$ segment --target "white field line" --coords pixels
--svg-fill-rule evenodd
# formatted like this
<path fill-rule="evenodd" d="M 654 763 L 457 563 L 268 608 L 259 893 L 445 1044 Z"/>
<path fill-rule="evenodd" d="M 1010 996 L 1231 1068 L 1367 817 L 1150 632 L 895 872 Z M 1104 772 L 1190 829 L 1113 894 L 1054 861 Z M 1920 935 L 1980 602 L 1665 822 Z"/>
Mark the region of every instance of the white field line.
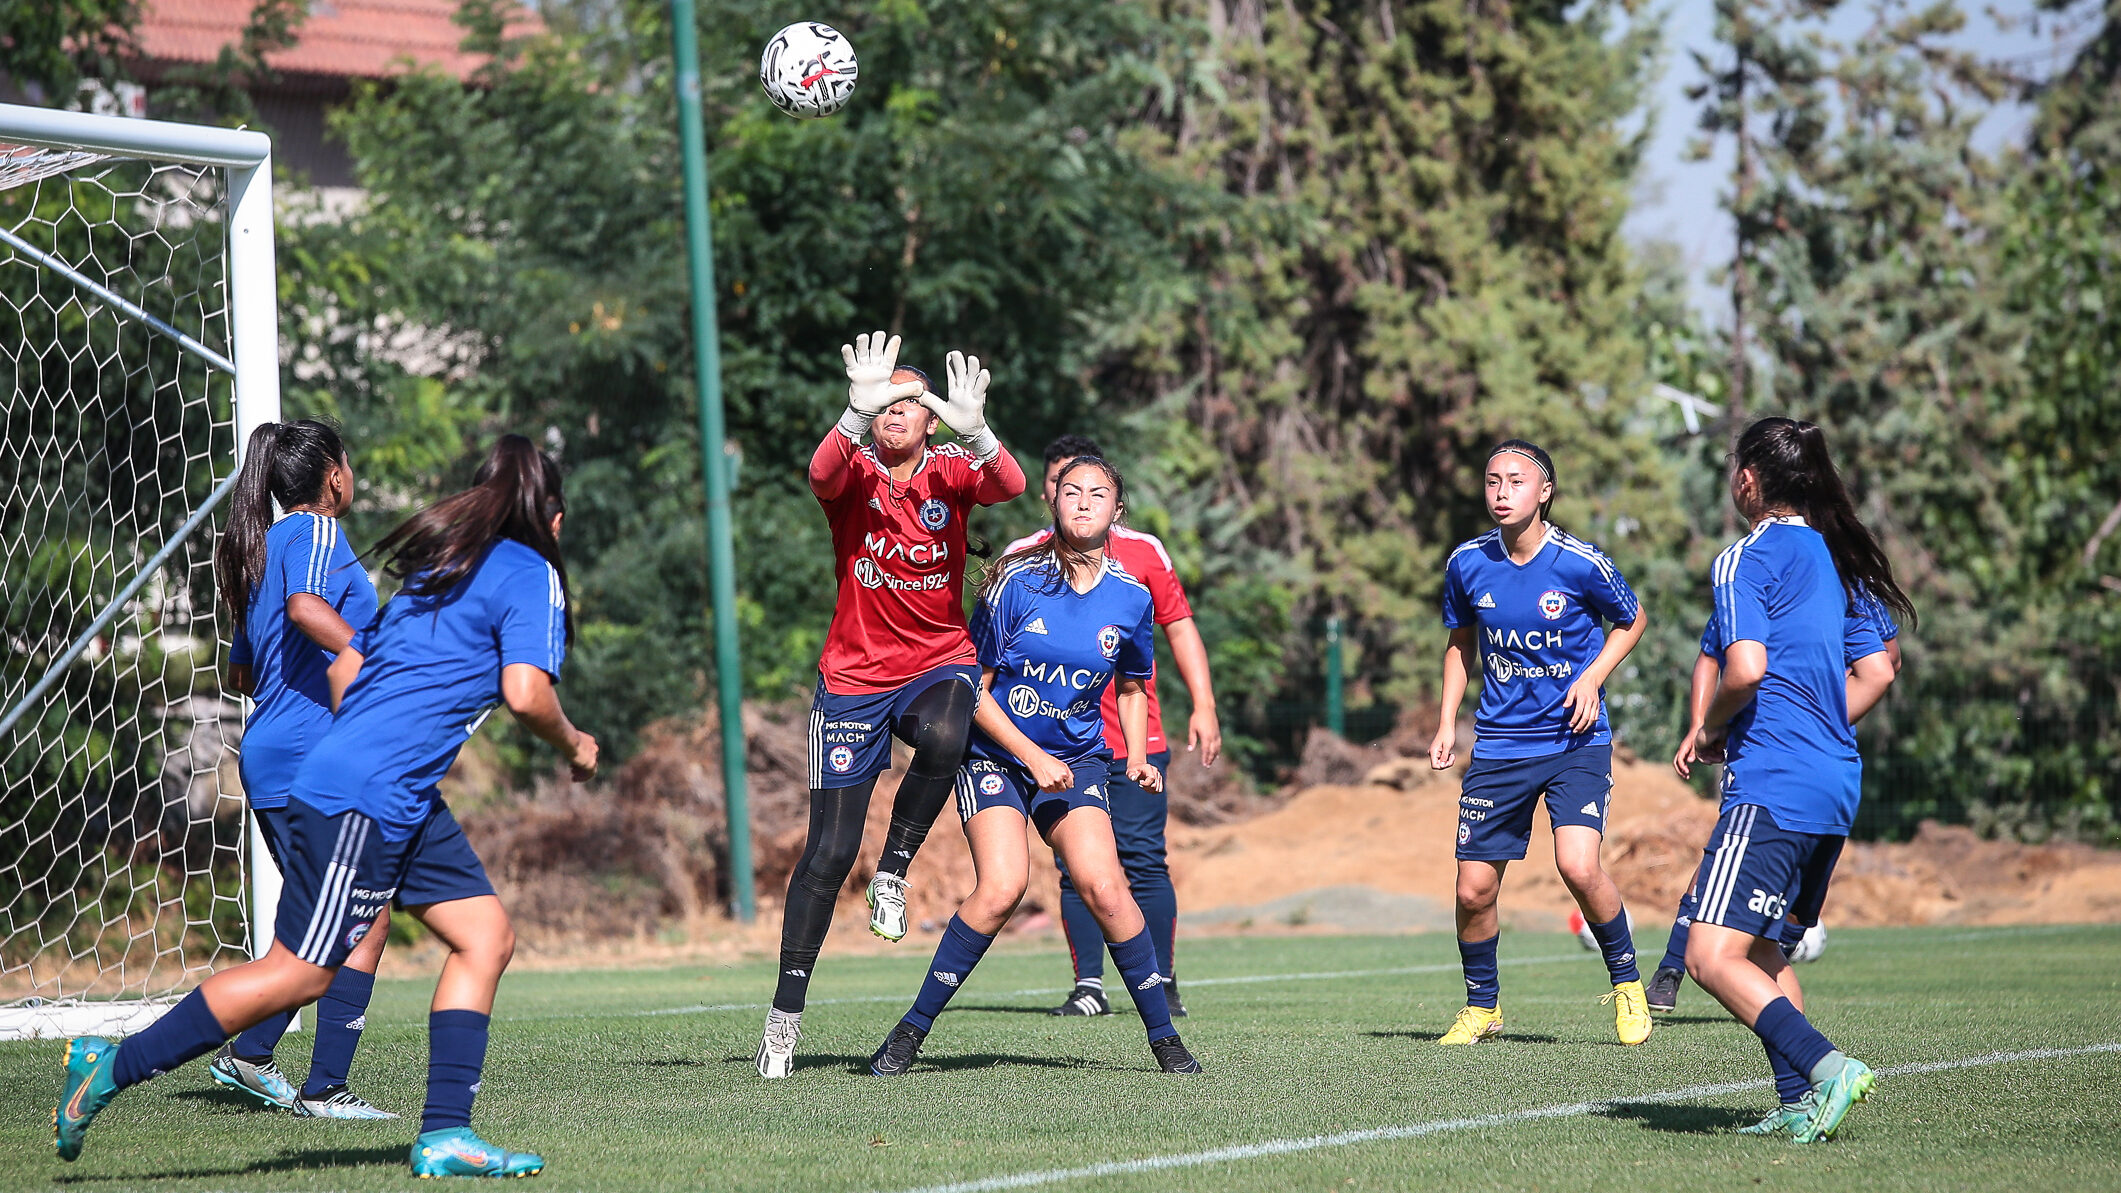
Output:
<path fill-rule="evenodd" d="M 1583 1117 L 1621 1106 L 1673 1103 L 1764 1088 L 1773 1085 L 1768 1078 L 1688 1087 L 1602 1101 L 1551 1105 L 1509 1112 L 1258 1143 L 1063 1169 L 1052 1169 L 923 1187 L 907 1193 L 985 1193 L 1059 1183 L 1227 1163 L 1382 1141 L 1400 1140 L 1535 1120 Z M 2018 1062 L 2060 1059 L 2099 1053 L 2121 1053 L 2121 1041 L 2077 1047 L 2003 1052 L 1949 1060 L 1900 1065 L 1878 1070 L 1880 1076 L 1897 1077 Z"/>
<path fill-rule="evenodd" d="M 1183 988 L 1280 982 L 1334 980 L 1456 972 L 1461 968 L 1458 962 L 1413 966 L 1341 971 L 1325 971 L 1194 979 L 1184 980 Z M 766 1010 L 770 1002 L 699 1004 L 654 1009 L 554 1014 L 508 1015 L 510 1021 L 536 1021 L 602 1018 L 649 1017 Z M 911 992 L 894 994 L 811 999 L 807 1006 L 910 1002 Z M 1560 955 L 1500 959 L 1498 965 L 1519 966 L 1596 959 L 1597 954 L 1587 951 Z M 1065 994 L 1071 987 L 1048 987 L 985 993 L 983 997 L 1024 997 Z"/>

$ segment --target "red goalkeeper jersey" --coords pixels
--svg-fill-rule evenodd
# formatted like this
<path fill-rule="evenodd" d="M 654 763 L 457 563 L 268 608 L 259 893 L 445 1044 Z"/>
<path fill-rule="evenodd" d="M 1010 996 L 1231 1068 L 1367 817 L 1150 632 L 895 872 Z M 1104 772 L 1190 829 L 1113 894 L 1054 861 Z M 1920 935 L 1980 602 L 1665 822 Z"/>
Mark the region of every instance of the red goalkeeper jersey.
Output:
<path fill-rule="evenodd" d="M 972 508 L 1011 500 L 1026 489 L 1026 475 L 1006 448 L 992 461 L 981 461 L 957 445 L 927 448 L 917 472 L 903 484 L 893 480 L 870 446 L 858 446 L 836 429 L 820 444 L 808 470 L 811 487 L 825 511 L 833 533 L 838 601 L 819 663 L 826 690 L 847 696 L 894 689 L 941 665 L 977 662 L 963 610 L 967 515 Z"/>
<path fill-rule="evenodd" d="M 1108 535 L 1108 552 L 1127 572 L 1142 582 L 1152 594 L 1154 624 L 1165 626 L 1194 615 L 1165 547 L 1154 535 L 1115 525 Z M 1106 743 L 1116 758 L 1125 759 L 1125 741 L 1118 713 L 1117 699 L 1118 683 L 1108 684 L 1101 702 Z M 1153 674 L 1147 684 L 1148 708 L 1146 751 L 1152 755 L 1170 749 L 1162 727 L 1160 704 Z M 1004 554 L 1045 542 L 1053 531 L 1049 527 L 1010 543 Z"/>

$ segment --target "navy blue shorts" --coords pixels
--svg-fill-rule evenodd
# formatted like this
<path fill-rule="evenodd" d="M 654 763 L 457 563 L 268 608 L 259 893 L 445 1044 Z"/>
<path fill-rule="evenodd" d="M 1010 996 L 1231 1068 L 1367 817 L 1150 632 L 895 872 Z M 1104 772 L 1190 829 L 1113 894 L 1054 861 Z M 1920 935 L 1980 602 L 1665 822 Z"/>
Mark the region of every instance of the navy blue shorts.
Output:
<path fill-rule="evenodd" d="M 808 732 L 808 781 L 814 791 L 860 785 L 883 772 L 890 765 L 893 727 L 916 698 L 937 682 L 960 681 L 979 691 L 980 668 L 971 664 L 951 664 L 931 669 L 898 688 L 876 693 L 842 695 L 829 692 L 821 679 L 815 691 Z"/>
<path fill-rule="evenodd" d="M 1603 832 L 1612 786 L 1610 744 L 1584 746 L 1536 758 L 1471 760 L 1462 785 L 1456 855 L 1459 860 L 1500 861 L 1524 859 L 1529 847 L 1536 806 L 1543 795 L 1552 827 L 1575 825 Z"/>
<path fill-rule="evenodd" d="M 1742 803 L 1725 809 L 1709 842 L 1694 885 L 1696 901 L 1692 923 L 1717 925 L 1780 941 L 1785 917 L 1800 925 L 1817 924 L 1836 862 L 1845 842 L 1845 836 L 1802 833 L 1781 829 L 1765 807 Z"/>
<path fill-rule="evenodd" d="M 1783 921 L 1777 926 L 1775 937 L 1786 956 L 1800 944 L 1808 928 L 1816 925 L 1818 908 L 1813 908 L 1813 918 L 1811 923 L 1799 922 L 1794 911 L 1787 912 Z M 1690 886 L 1682 900 L 1675 921 L 1675 928 L 1690 927 L 1698 907 L 1698 886 Z"/>
<path fill-rule="evenodd" d="M 492 884 L 449 809 L 440 803 L 419 830 L 403 841 L 388 841 L 374 820 L 356 811 L 330 816 L 294 798 L 285 808 L 261 812 L 270 850 L 277 832 L 276 857 L 284 882 L 275 920 L 275 938 L 304 961 L 331 969 L 341 965 L 387 906 L 414 907 L 494 894 Z"/>
<path fill-rule="evenodd" d="M 975 757 L 967 760 L 957 776 L 956 793 L 961 819 L 967 823 L 979 812 L 994 808 L 1010 808 L 1030 819 L 1044 836 L 1064 815 L 1077 808 L 1095 808 L 1110 815 L 1111 805 L 1107 789 L 1114 774 L 1118 772 L 1108 752 L 1070 765 L 1075 783 L 1066 792 L 1043 792 L 1025 769 L 1014 763 Z"/>
<path fill-rule="evenodd" d="M 1138 889 L 1146 881 L 1168 881 L 1166 831 L 1168 812 L 1168 793 L 1149 791 L 1126 774 L 1125 768 L 1115 762 L 1111 767 L 1107 790 L 1115 839 L 1122 865 L 1130 883 Z M 1171 752 L 1160 751 L 1147 756 L 1150 764 L 1167 777 Z M 1067 874 L 1065 861 L 1056 856 L 1056 864 L 1064 881 Z"/>

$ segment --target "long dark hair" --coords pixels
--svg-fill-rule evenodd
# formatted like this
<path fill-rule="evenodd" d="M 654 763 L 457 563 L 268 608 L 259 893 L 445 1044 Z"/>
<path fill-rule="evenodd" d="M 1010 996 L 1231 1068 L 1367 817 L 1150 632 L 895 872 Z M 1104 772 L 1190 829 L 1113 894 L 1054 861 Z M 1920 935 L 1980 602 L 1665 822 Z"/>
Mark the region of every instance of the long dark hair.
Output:
<path fill-rule="evenodd" d="M 1762 502 L 1798 511 L 1826 541 L 1843 587 L 1853 604 L 1864 593 L 1914 624 L 1918 621 L 1915 607 L 1895 579 L 1890 561 L 1877 540 L 1859 518 L 1827 446 L 1823 430 L 1814 424 L 1775 415 L 1755 422 L 1740 436 L 1733 456 L 1736 467 L 1754 471 Z"/>
<path fill-rule="evenodd" d="M 1057 514 L 1046 538 L 1041 542 L 1007 553 L 987 566 L 982 575 L 978 595 L 982 601 L 990 599 L 1017 563 L 1045 559 L 1052 578 L 1045 591 L 1056 592 L 1065 584 L 1074 566 L 1090 566 L 1090 561 L 1087 555 L 1069 546 L 1059 526 Z M 1116 505 L 1114 526 L 1119 524 L 1125 513 L 1125 482 L 1116 467 L 1102 458 L 1092 455 L 1080 455 L 1064 466 L 1056 479 L 1055 494 L 1077 468 L 1090 467 L 1102 471 L 1114 487 Z M 1109 535 L 1106 549 L 1109 555 Z"/>
<path fill-rule="evenodd" d="M 235 635 L 244 634 L 253 591 L 262 579 L 267 561 L 267 535 L 274 521 L 274 501 L 284 509 L 317 501 L 331 469 L 345 461 L 347 453 L 335 428 L 311 419 L 290 423 L 265 422 L 254 429 L 248 441 L 243 464 L 230 500 L 230 512 L 215 549 L 214 564 L 219 599 L 229 614 Z"/>
<path fill-rule="evenodd" d="M 1514 438 L 1503 441 L 1492 448 L 1488 456 L 1488 463 L 1497 455 L 1505 453 L 1522 454 L 1533 460 L 1541 469 L 1546 483 L 1554 487 L 1558 496 L 1558 483 L 1553 462 L 1548 452 L 1539 446 L 1526 440 Z M 1542 522 L 1551 524 L 1550 510 L 1555 497 L 1551 496 L 1540 504 L 1539 515 Z"/>
<path fill-rule="evenodd" d="M 376 545 L 387 572 L 404 582 L 402 591 L 416 595 L 443 595 L 465 579 L 496 539 L 513 539 L 533 549 L 555 569 L 565 594 L 568 577 L 551 521 L 566 510 L 560 467 L 522 435 L 508 434 L 498 439 L 474 475 L 472 487 L 413 514 Z M 574 623 L 571 601 L 566 610 L 567 642 L 573 641 Z"/>

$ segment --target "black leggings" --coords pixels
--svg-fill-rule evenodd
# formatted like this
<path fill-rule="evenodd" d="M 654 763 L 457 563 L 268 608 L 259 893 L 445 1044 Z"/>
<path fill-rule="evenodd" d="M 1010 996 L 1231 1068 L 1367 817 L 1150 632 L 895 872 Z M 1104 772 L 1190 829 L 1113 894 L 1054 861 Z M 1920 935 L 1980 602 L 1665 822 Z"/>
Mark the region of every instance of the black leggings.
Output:
<path fill-rule="evenodd" d="M 852 786 L 812 790 L 809 830 L 805 849 L 791 875 L 785 905 L 779 981 L 773 1005 L 781 1011 L 800 1012 L 805 1004 L 810 977 L 831 923 L 836 900 L 858 857 L 876 776 Z M 895 735 L 913 748 L 913 756 L 896 796 L 889 830 L 878 870 L 903 876 L 948 799 L 965 755 L 977 693 L 969 684 L 949 681 L 934 683 L 914 699 L 892 728 Z"/>

